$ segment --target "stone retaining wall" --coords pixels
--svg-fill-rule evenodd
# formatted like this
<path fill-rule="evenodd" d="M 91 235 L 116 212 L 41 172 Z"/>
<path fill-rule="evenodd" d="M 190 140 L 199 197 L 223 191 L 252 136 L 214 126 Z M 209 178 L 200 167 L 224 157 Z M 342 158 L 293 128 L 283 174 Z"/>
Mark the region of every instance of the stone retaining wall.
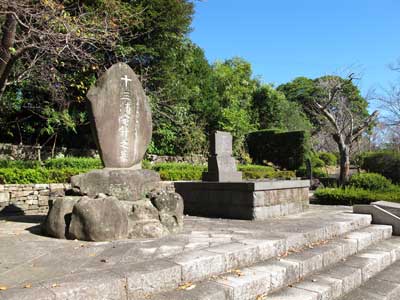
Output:
<path fill-rule="evenodd" d="M 41 161 L 52 157 L 52 147 L 40 147 L 29 145 L 0 144 L 0 159 L 19 160 L 38 160 L 40 154 Z M 66 156 L 89 157 L 94 157 L 97 155 L 97 151 L 92 149 L 70 149 L 63 147 L 56 147 L 54 150 L 54 156 Z"/>
<path fill-rule="evenodd" d="M 44 147 L 40 148 L 30 145 L 22 145 L 4 144 L 0 143 L 0 159 L 17 160 L 38 160 L 40 151 L 40 158 L 43 160 L 51 158 L 52 152 L 51 147 Z M 146 154 L 145 159 L 153 163 L 176 162 L 180 163 L 203 164 L 207 163 L 207 157 L 203 155 L 197 155 L 197 154 L 185 156 L 167 156 L 150 154 Z M 98 157 L 98 151 L 93 149 L 73 149 L 62 147 L 56 147 L 54 153 L 55 156 L 95 157 Z"/>
<path fill-rule="evenodd" d="M 70 188 L 69 184 L 55 183 L 57 184 L 10 184 L 0 185 L 0 215 L 11 215 L 24 214 L 28 215 L 37 214 L 46 214 L 48 211 L 48 201 L 58 196 L 62 196 L 65 194 L 65 190 Z"/>

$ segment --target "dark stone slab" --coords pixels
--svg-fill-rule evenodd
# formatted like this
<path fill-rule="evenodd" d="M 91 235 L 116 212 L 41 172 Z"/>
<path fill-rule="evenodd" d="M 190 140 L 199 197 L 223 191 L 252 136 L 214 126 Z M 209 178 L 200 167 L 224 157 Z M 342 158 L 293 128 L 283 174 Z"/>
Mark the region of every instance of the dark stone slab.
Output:
<path fill-rule="evenodd" d="M 144 197 L 146 193 L 157 187 L 160 180 L 160 176 L 157 172 L 149 170 L 119 169 L 104 169 L 100 170 L 95 170 L 87 173 L 74 176 L 71 179 L 71 186 L 74 188 L 78 188 L 83 195 L 87 195 L 93 197 L 100 193 L 116 197 L 120 200 L 129 201 L 135 201 Z"/>
<path fill-rule="evenodd" d="M 298 213 L 309 207 L 309 192 L 310 180 L 285 180 L 283 181 L 249 182 L 178 182 L 174 183 L 176 192 L 180 194 L 184 200 L 184 213 L 189 215 L 196 216 L 252 220 L 261 220 Z"/>
<path fill-rule="evenodd" d="M 119 63 L 114 65 L 109 69 L 100 77 L 95 86 L 90 89 L 87 95 L 90 101 L 95 135 L 97 140 L 101 157 L 105 167 L 112 168 L 128 168 L 133 167 L 140 168 L 140 163 L 146 151 L 151 139 L 152 129 L 151 111 L 145 94 L 140 82 L 132 69 L 127 64 Z"/>

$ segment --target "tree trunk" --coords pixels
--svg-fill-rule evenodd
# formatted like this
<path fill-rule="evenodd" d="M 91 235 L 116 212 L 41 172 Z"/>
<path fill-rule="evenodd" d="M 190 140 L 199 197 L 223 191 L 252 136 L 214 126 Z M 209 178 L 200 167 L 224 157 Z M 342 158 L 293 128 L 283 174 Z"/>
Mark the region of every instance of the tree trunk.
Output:
<path fill-rule="evenodd" d="M 7 81 L 7 78 L 11 70 L 13 62 L 12 56 L 11 49 L 14 45 L 17 25 L 17 20 L 13 14 L 7 14 L 6 19 L 3 25 L 2 30 L 2 36 L 0 48 L 0 97 L 4 92 Z"/>
<path fill-rule="evenodd" d="M 343 186 L 347 183 L 349 179 L 350 163 L 350 158 L 349 149 L 350 148 L 345 145 L 339 145 L 340 163 L 340 167 L 339 186 Z"/>

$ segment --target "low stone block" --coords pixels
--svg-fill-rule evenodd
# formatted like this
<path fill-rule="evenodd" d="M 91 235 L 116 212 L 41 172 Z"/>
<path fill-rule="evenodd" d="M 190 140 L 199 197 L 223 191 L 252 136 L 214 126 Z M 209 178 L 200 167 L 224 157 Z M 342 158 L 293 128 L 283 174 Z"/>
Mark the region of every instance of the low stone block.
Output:
<path fill-rule="evenodd" d="M 126 286 L 128 293 L 128 299 L 141 299 L 153 294 L 170 290 L 176 288 L 182 280 L 181 266 L 169 261 L 161 260 L 152 260 L 154 261 L 137 264 L 128 264 L 117 268 L 113 268 L 112 271 L 126 278 Z"/>
<path fill-rule="evenodd" d="M 227 271 L 226 261 L 224 255 L 219 253 L 213 253 L 208 251 L 202 250 L 198 250 L 181 254 L 170 260 L 182 268 L 182 282 L 195 281 L 205 279 L 213 275 L 217 275 L 223 273 Z"/>
<path fill-rule="evenodd" d="M 249 299 L 255 299 L 260 296 L 264 294 L 270 290 L 271 277 L 268 273 L 264 272 L 254 269 L 250 268 L 246 268 L 238 272 L 234 272 L 230 274 L 224 276 L 223 278 L 215 280 L 215 282 L 221 284 L 222 286 L 226 286 L 230 287 L 230 299 L 234 300 Z"/>
<path fill-rule="evenodd" d="M 126 298 L 126 281 L 124 277 L 109 271 L 103 271 L 101 272 L 94 272 L 75 274 L 63 278 L 55 279 L 50 282 L 43 285 L 53 293 L 56 297 L 56 299 L 71 299 L 78 300 L 97 299 L 118 300 Z M 35 299 L 41 299 L 40 297 Z"/>

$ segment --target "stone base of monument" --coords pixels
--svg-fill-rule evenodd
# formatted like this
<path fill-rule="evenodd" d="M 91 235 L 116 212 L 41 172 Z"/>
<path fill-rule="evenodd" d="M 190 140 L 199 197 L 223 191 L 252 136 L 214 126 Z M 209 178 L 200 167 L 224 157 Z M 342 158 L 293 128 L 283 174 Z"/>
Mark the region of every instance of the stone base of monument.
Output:
<path fill-rule="evenodd" d="M 131 238 L 158 238 L 181 231 L 183 227 L 183 200 L 179 194 L 160 189 L 160 178 L 158 173 L 149 170 L 113 169 L 103 169 L 72 177 L 71 182 L 73 189 L 69 192 L 76 195 L 57 199 L 51 204 L 49 212 L 45 221 L 42 225 L 43 234 L 58 238 L 92 241 L 106 241 Z"/>
<path fill-rule="evenodd" d="M 158 173 L 152 170 L 138 169 L 131 169 L 127 168 L 123 169 L 119 169 L 105 168 L 78 175 L 71 177 L 71 186 L 82 195 L 93 197 L 99 194 L 112 195 L 120 200 L 129 201 L 135 201 L 142 198 L 150 191 L 156 188 L 161 179 Z"/>
<path fill-rule="evenodd" d="M 305 210 L 309 205 L 309 188 L 310 184 L 309 180 L 283 180 L 279 181 L 229 182 L 175 182 L 175 191 L 182 196 L 184 201 L 184 213 L 190 215 L 197 216 L 233 219 L 256 220 L 264 220 L 270 218 L 299 213 Z"/>

